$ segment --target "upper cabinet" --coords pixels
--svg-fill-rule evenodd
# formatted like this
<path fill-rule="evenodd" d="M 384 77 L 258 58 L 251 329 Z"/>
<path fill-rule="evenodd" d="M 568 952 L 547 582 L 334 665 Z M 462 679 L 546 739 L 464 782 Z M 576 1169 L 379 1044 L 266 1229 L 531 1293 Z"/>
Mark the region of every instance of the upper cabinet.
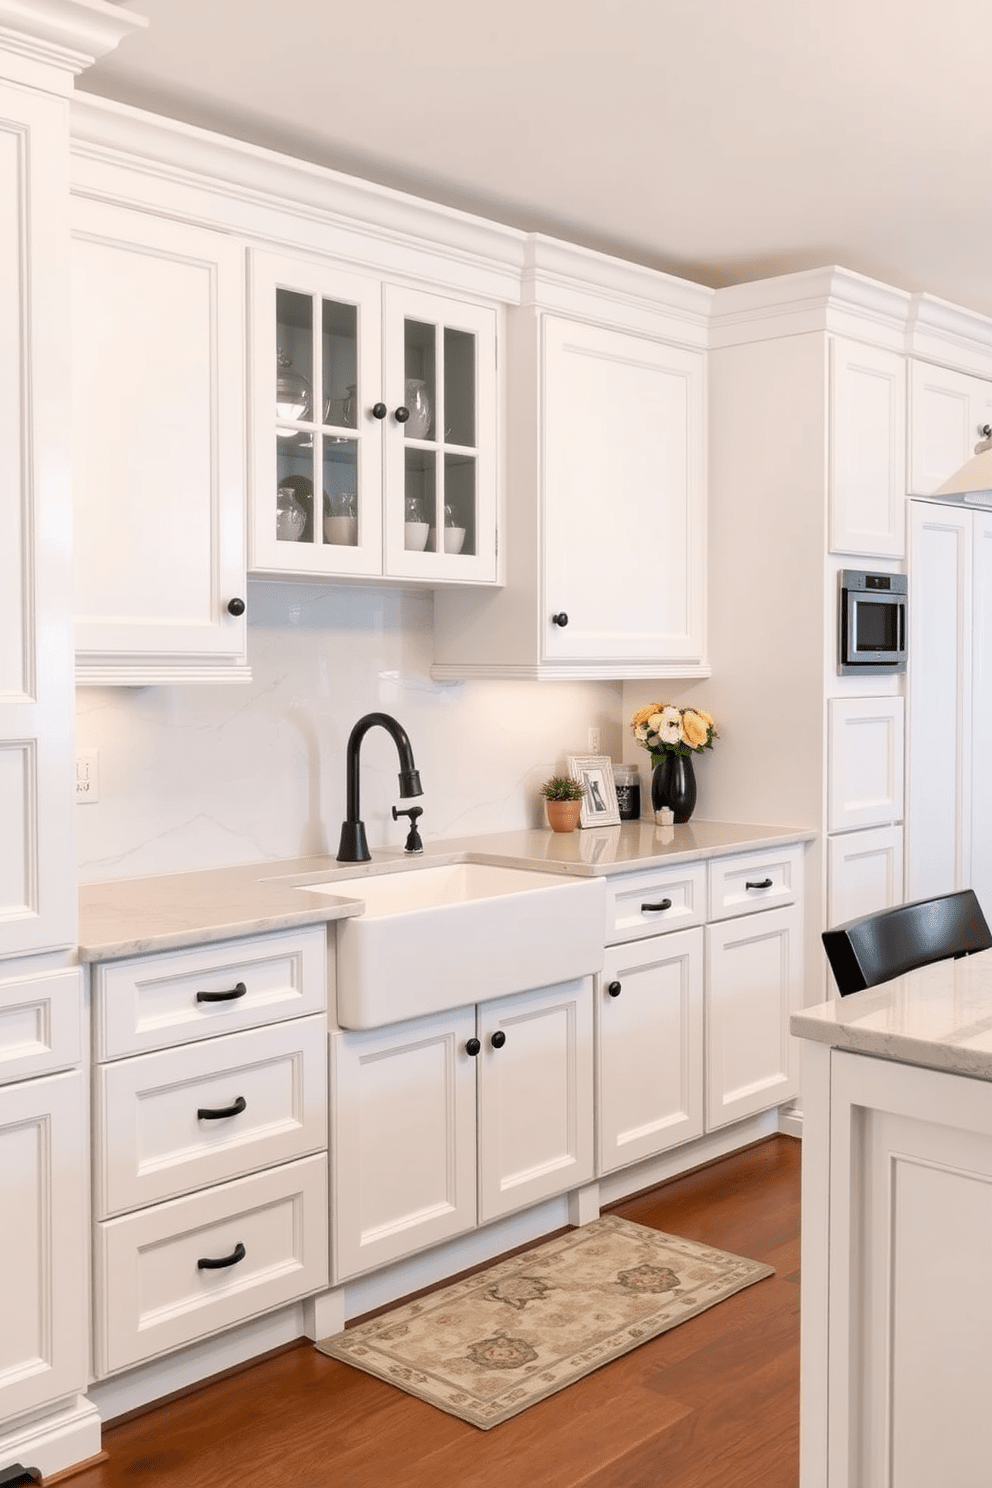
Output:
<path fill-rule="evenodd" d="M 910 454 L 909 491 L 916 495 L 930 495 L 973 456 L 975 446 L 982 437 L 982 427 L 992 423 L 992 381 L 969 373 L 913 359 L 910 363 Z"/>
<path fill-rule="evenodd" d="M 492 584 L 496 578 L 497 484 L 496 309 L 368 279 L 329 264 L 258 252 L 252 254 L 251 337 L 251 568 L 260 573 Z"/>
<path fill-rule="evenodd" d="M 507 425 L 508 448 L 506 586 L 497 598 L 439 594 L 435 609 L 435 676 L 602 678 L 705 675 L 705 315 L 708 291 L 642 270 L 593 255 L 535 239 L 524 304 L 509 311 Z"/>
<path fill-rule="evenodd" d="M 9 60 L 0 41 L 0 368 L 0 823 L 0 957 L 72 945 L 76 922 L 73 829 L 72 661 L 68 555 L 71 514 L 65 471 L 68 459 L 68 360 L 66 352 L 68 229 L 65 200 L 67 143 L 65 101 L 2 80 Z"/>
<path fill-rule="evenodd" d="M 192 680 L 235 680 L 246 677 L 244 495 L 244 253 L 233 235 L 77 196 L 72 203 L 72 350 L 74 534 L 77 681 L 138 684 Z"/>
<path fill-rule="evenodd" d="M 903 353 L 834 335 L 829 346 L 828 468 L 830 528 L 829 548 L 832 552 L 901 558 L 905 552 L 906 426 L 906 379 Z"/>

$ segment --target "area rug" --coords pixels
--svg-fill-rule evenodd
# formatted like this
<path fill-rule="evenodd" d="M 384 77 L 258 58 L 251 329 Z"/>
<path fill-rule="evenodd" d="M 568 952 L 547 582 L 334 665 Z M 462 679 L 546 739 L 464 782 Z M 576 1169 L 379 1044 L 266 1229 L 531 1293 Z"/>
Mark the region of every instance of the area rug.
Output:
<path fill-rule="evenodd" d="M 482 1429 L 491 1428 L 641 1344 L 775 1272 L 773 1267 L 607 1215 L 474 1275 L 316 1343 L 322 1352 L 378 1377 Z"/>

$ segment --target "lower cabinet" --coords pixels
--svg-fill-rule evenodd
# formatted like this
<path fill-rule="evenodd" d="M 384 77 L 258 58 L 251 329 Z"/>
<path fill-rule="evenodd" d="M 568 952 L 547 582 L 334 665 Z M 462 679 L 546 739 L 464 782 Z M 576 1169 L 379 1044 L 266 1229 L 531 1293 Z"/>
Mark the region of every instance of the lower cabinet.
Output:
<path fill-rule="evenodd" d="M 83 1072 L 77 1070 L 0 1087 L 0 1171 L 3 1175 L 4 1208 L 0 1236 L 0 1418 L 19 1416 L 86 1387 L 88 1364 L 88 1284 L 86 1258 L 86 1098 Z"/>
<path fill-rule="evenodd" d="M 94 1044 L 94 1370 L 99 1379 L 321 1290 L 328 1280 L 326 932 L 320 925 L 95 965 L 93 972 Z"/>
<path fill-rule="evenodd" d="M 606 1174 L 793 1099 L 799 1089 L 798 1046 L 789 1032 L 789 1016 L 803 1001 L 802 848 L 789 847 L 612 876 L 608 885 L 607 950 L 596 993 L 598 1171 Z"/>
<path fill-rule="evenodd" d="M 3 1204 L 0 1219 L 0 1423 L 34 1412 L 86 1388 L 89 1364 L 89 1301 L 87 1223 L 88 1130 L 86 1080 L 81 1067 L 81 996 L 79 971 L 72 969 L 0 980 L 0 1170 Z M 66 1463 L 57 1447 L 48 1446 L 46 1461 Z M 0 1467 L 4 1464 L 0 1428 Z"/>
<path fill-rule="evenodd" d="M 607 948 L 596 1004 L 597 1062 L 599 1097 L 598 1156 L 600 1172 L 608 1172 L 703 1135 L 703 929 L 695 927 Z"/>
<path fill-rule="evenodd" d="M 802 919 L 800 906 L 794 905 L 708 925 L 706 929 L 707 978 L 706 991 L 706 1127 L 710 1131 L 794 1098 L 799 1090 L 799 1048 L 789 1031 L 789 1016 L 802 1005 Z"/>
<path fill-rule="evenodd" d="M 336 1283 L 427 1247 L 483 1223 L 590 1181 L 594 1171 L 593 1131 L 592 980 L 585 978 L 367 1032 L 339 1031 L 331 1035 L 332 1274 Z"/>

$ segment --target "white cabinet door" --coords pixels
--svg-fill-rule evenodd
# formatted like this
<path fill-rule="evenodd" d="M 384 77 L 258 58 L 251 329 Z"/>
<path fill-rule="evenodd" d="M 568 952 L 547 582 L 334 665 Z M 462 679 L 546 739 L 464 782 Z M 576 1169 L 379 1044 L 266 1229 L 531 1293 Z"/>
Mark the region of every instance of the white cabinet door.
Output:
<path fill-rule="evenodd" d="M 68 262 L 66 102 L 0 82 L 0 404 L 0 824 L 0 956 L 65 947 L 75 941 L 76 909 L 73 798 L 74 781 L 70 545 L 72 513 L 66 470 L 68 459 L 69 385 L 66 328 L 69 314 L 66 286 Z"/>
<path fill-rule="evenodd" d="M 608 948 L 596 988 L 597 1094 L 599 1172 L 610 1171 L 703 1135 L 703 930 L 699 927 Z"/>
<path fill-rule="evenodd" d="M 959 506 L 921 501 L 910 502 L 910 561 L 909 652 L 907 667 L 907 812 L 906 816 L 907 896 L 911 901 L 969 887 L 971 848 L 970 788 L 972 767 L 973 513 Z"/>
<path fill-rule="evenodd" d="M 803 987 L 802 914 L 799 904 L 711 924 L 706 928 L 707 1131 L 792 1099 L 798 1092 L 798 1046 L 788 1031 L 791 1013 L 801 1007 Z"/>
<path fill-rule="evenodd" d="M 233 680 L 245 674 L 244 405 L 244 278 L 241 249 L 235 237 L 81 197 L 72 202 L 72 396 L 76 642 L 80 681 L 136 684 L 185 680 Z"/>
<path fill-rule="evenodd" d="M 546 315 L 543 322 L 543 613 L 538 620 L 544 661 L 700 662 L 704 654 L 703 355 L 638 336 Z"/>
<path fill-rule="evenodd" d="M 593 1113 L 593 1025 L 591 977 L 480 1004 L 478 1011 L 479 1063 L 479 1219 L 485 1222 L 589 1181 L 594 1174 Z"/>
<path fill-rule="evenodd" d="M 3 1216 L 0 1237 L 0 1419 L 21 1414 L 67 1394 L 85 1389 L 89 1364 L 89 1288 L 87 1272 L 86 1201 L 87 1145 L 84 1076 L 76 1071 L 0 1087 L 0 1172 L 3 1176 Z"/>
<path fill-rule="evenodd" d="M 899 557 L 905 553 L 906 378 L 903 355 L 834 336 L 830 346 L 829 486 L 830 550 L 834 552 Z"/>
<path fill-rule="evenodd" d="M 476 1061 L 465 1046 L 475 1037 L 475 1010 L 468 1008 L 375 1030 L 333 1033 L 330 1040 L 332 1232 L 332 1273 L 335 1283 L 439 1242 L 476 1225 Z"/>
<path fill-rule="evenodd" d="M 904 902 L 903 827 L 886 826 L 833 835 L 827 841 L 827 924 L 832 927 Z"/>
<path fill-rule="evenodd" d="M 434 582 L 494 584 L 496 579 L 497 471 L 496 313 L 492 308 L 386 285 L 384 298 L 385 500 L 385 575 Z M 400 407 L 411 416 L 398 423 Z M 423 548 L 421 526 L 426 521 L 427 530 Z"/>
<path fill-rule="evenodd" d="M 992 383 L 968 374 L 914 360 L 910 368 L 910 452 L 909 491 L 916 495 L 929 495 L 971 458 L 980 439 L 982 426 L 992 421 Z"/>
<path fill-rule="evenodd" d="M 261 572 L 412 579 L 430 583 L 494 583 L 496 576 L 497 467 L 496 314 L 494 308 L 407 289 L 347 273 L 329 261 L 281 256 L 259 251 L 252 255 L 251 346 L 252 432 L 252 569 Z"/>
<path fill-rule="evenodd" d="M 904 811 L 904 700 L 899 696 L 866 697 L 828 699 L 828 831 L 832 833 L 902 821 Z"/>

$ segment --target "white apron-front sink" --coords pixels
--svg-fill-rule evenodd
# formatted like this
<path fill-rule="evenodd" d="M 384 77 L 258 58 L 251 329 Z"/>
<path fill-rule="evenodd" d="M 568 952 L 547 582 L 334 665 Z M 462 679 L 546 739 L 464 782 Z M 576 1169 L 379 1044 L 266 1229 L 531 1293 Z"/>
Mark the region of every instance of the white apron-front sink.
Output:
<path fill-rule="evenodd" d="M 606 881 L 471 863 L 461 863 L 304 885 L 314 892 L 363 901 L 364 913 L 337 922 L 337 1018 L 341 1027 L 353 1029 L 371 1028 L 591 974 L 603 966 Z"/>

